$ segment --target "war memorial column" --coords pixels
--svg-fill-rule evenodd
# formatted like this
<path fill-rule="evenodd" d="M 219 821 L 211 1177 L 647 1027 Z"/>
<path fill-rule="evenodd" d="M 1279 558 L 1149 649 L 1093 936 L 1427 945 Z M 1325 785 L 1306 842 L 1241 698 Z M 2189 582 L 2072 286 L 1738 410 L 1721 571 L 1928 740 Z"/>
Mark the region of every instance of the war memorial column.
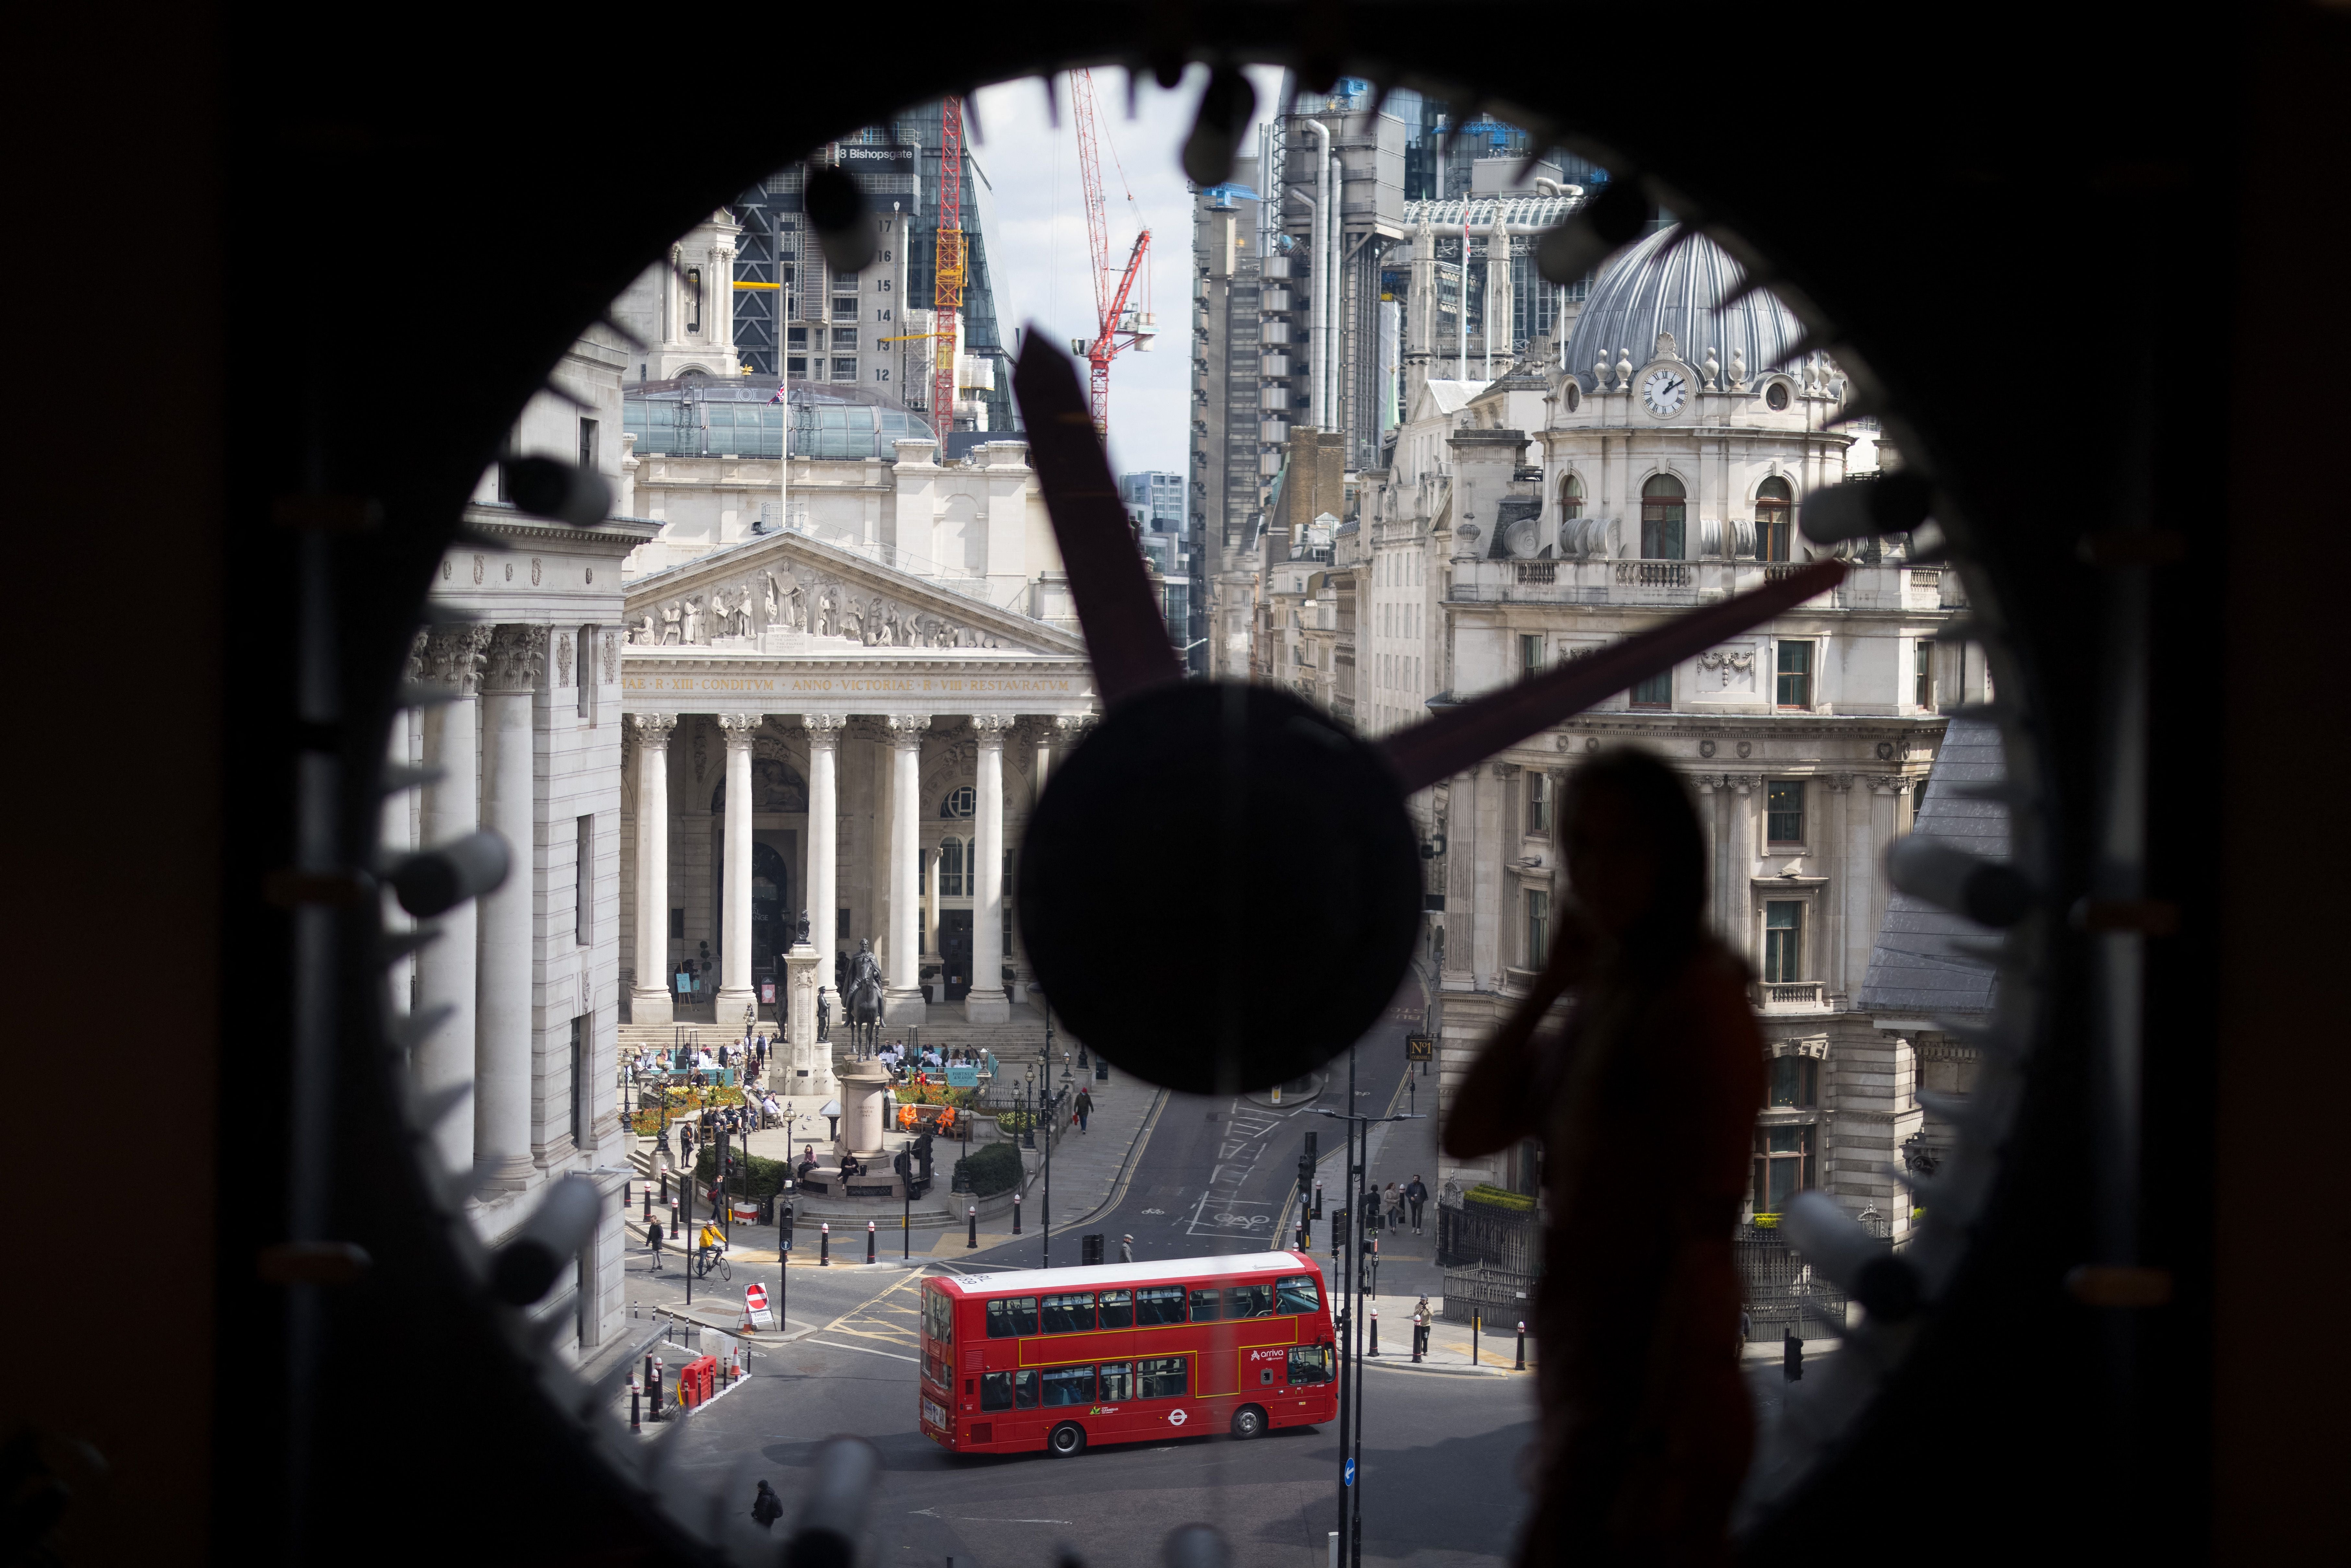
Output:
<path fill-rule="evenodd" d="M 479 900 L 477 1001 L 475 1071 L 475 1165 L 494 1164 L 483 1194 L 518 1191 L 531 1176 L 531 1114 L 536 810 L 534 704 L 546 663 L 548 634 L 545 627 L 501 624 L 490 640 L 481 699 L 483 824 L 506 840 L 511 862 L 505 882 Z"/>

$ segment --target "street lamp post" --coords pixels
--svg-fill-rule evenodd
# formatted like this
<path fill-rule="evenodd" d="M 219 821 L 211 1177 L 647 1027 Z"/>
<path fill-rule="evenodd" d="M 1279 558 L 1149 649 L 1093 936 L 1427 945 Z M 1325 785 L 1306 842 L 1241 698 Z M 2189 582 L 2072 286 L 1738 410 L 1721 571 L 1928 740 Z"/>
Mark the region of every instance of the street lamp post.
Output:
<path fill-rule="evenodd" d="M 1347 1110 L 1342 1112 L 1316 1106 L 1316 1114 L 1341 1119 L 1347 1124 L 1345 1162 L 1347 1203 L 1345 1225 L 1332 1227 L 1333 1251 L 1344 1247 L 1343 1284 L 1347 1301 L 1341 1331 L 1340 1402 L 1339 1417 L 1342 1482 L 1338 1500 L 1343 1561 L 1360 1568 L 1362 1556 L 1363 1380 L 1364 1292 L 1367 1284 L 1376 1292 L 1376 1248 L 1366 1254 L 1363 1238 L 1366 1214 L 1376 1211 L 1364 1202 L 1369 1127 L 1371 1124 L 1418 1119 L 1416 1113 L 1374 1116 L 1354 1113 L 1356 1053 L 1350 1049 Z"/>

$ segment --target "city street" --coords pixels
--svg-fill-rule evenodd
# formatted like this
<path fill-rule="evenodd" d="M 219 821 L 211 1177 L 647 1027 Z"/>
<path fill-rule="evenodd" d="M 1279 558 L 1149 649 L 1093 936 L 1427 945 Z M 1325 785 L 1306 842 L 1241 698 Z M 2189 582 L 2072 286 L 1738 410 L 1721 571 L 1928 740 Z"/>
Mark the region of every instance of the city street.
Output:
<path fill-rule="evenodd" d="M 888 1268 L 792 1271 L 794 1343 L 754 1349 L 747 1380 L 691 1420 L 664 1476 L 679 1506 L 697 1509 L 716 1490 L 730 1511 L 747 1511 L 759 1478 L 771 1480 L 793 1517 L 814 1448 L 826 1437 L 848 1432 L 872 1439 L 883 1456 L 876 1562 L 981 1568 L 1043 1567 L 1064 1544 L 1095 1565 L 1150 1562 L 1166 1531 L 1194 1520 L 1214 1522 L 1233 1540 L 1237 1563 L 1320 1568 L 1339 1505 L 1335 1428 L 1274 1433 L 1250 1446 L 1217 1435 L 1151 1447 L 1091 1448 L 1070 1461 L 1038 1456 L 952 1457 L 916 1432 L 915 1300 L 921 1274 Z M 1523 1377 L 1376 1366 L 1366 1379 L 1364 1481 L 1365 1562 L 1403 1564 L 1496 1564 L 1504 1561 L 1522 1505 L 1510 1476 L 1532 1432 L 1532 1380 Z"/>
<path fill-rule="evenodd" d="M 1092 1448 L 1068 1462 L 1038 1456 L 951 1457 L 916 1431 L 918 1256 L 915 1265 L 789 1270 L 788 1343 L 758 1343 L 746 1382 L 693 1418 L 664 1473 L 682 1502 L 720 1492 L 728 1510 L 747 1510 L 758 1479 L 769 1479 L 793 1509 L 816 1444 L 834 1433 L 868 1437 L 883 1453 L 881 1562 L 984 1567 L 1049 1563 L 1062 1544 L 1094 1564 L 1147 1562 L 1166 1531 L 1194 1520 L 1214 1521 L 1233 1539 L 1238 1563 L 1320 1568 L 1339 1507 L 1336 1427 L 1273 1434 L 1248 1448 L 1219 1435 L 1155 1446 Z M 1532 1379 L 1488 1368 L 1413 1367 L 1394 1352 L 1406 1342 L 1398 1322 L 1386 1355 L 1367 1373 L 1363 1473 L 1366 1563 L 1495 1565 L 1505 1560 L 1522 1507 L 1511 1477 L 1532 1432 Z M 1327 1115 L 1346 1099 L 1346 1058 L 1311 1097 L 1276 1107 L 1263 1095 L 1166 1098 L 1105 1210 L 1055 1224 L 1053 1260 L 1074 1265 L 1082 1234 L 1102 1233 L 1108 1257 L 1131 1232 L 1139 1260 L 1261 1249 L 1285 1239 L 1303 1134 L 1318 1133 L 1329 1204 L 1342 1192 L 1343 1125 Z M 1419 1024 L 1416 986 L 1358 1046 L 1358 1113 L 1382 1114 L 1407 1106 L 1402 1038 Z M 1393 1124 L 1377 1133 L 1372 1166 L 1378 1181 L 1433 1171 L 1434 1120 Z M 1433 1218 L 1426 1238 L 1394 1238 L 1380 1281 L 1383 1294 L 1437 1289 Z M 1039 1266 L 1043 1238 L 1031 1234 L 926 1265 L 960 1273 Z M 632 1298 L 673 1302 L 683 1291 L 674 1272 L 658 1285 L 645 1276 L 641 1250 L 630 1269 Z M 1327 1223 L 1315 1226 L 1316 1254 L 1329 1266 Z M 739 1298 L 740 1271 L 723 1299 Z M 773 1265 L 749 1270 L 772 1281 Z"/>

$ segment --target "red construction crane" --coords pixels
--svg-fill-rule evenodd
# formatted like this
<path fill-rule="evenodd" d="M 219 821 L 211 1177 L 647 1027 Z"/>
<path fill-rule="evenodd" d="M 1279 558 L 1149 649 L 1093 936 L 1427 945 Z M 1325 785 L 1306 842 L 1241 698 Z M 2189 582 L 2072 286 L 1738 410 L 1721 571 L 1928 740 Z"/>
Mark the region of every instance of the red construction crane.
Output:
<path fill-rule="evenodd" d="M 956 322 L 966 281 L 966 245 L 960 226 L 960 200 L 962 155 L 962 120 L 960 97 L 949 96 L 942 100 L 939 184 L 935 264 L 934 371 L 930 413 L 939 445 L 938 458 L 945 460 L 947 435 L 953 430 L 956 398 Z"/>
<path fill-rule="evenodd" d="M 1078 142 L 1098 321 L 1095 335 L 1079 347 L 1089 363 L 1091 413 L 1098 435 L 1106 440 L 1111 360 L 1125 349 L 1147 350 L 1157 329 L 1149 311 L 1138 309 L 1130 317 L 1127 305 L 1152 237 L 1147 228 L 1140 229 L 1122 274 L 1114 274 L 1109 243 L 1105 197 L 1100 173 L 1094 92 L 1089 70 L 1071 72 L 1071 102 Z M 1134 199 L 1130 189 L 1126 196 L 1131 206 Z"/>

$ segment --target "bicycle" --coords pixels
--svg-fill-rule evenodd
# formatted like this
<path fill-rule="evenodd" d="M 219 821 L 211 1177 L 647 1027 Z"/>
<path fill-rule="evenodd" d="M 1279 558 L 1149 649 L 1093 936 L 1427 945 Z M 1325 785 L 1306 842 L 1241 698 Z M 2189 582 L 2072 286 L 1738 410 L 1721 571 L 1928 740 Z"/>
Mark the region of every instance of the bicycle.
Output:
<path fill-rule="evenodd" d="M 715 1268 L 722 1279 L 731 1281 L 732 1274 L 731 1265 L 724 1253 L 714 1248 L 705 1247 L 700 1249 L 696 1260 L 696 1277 L 707 1279 Z"/>

